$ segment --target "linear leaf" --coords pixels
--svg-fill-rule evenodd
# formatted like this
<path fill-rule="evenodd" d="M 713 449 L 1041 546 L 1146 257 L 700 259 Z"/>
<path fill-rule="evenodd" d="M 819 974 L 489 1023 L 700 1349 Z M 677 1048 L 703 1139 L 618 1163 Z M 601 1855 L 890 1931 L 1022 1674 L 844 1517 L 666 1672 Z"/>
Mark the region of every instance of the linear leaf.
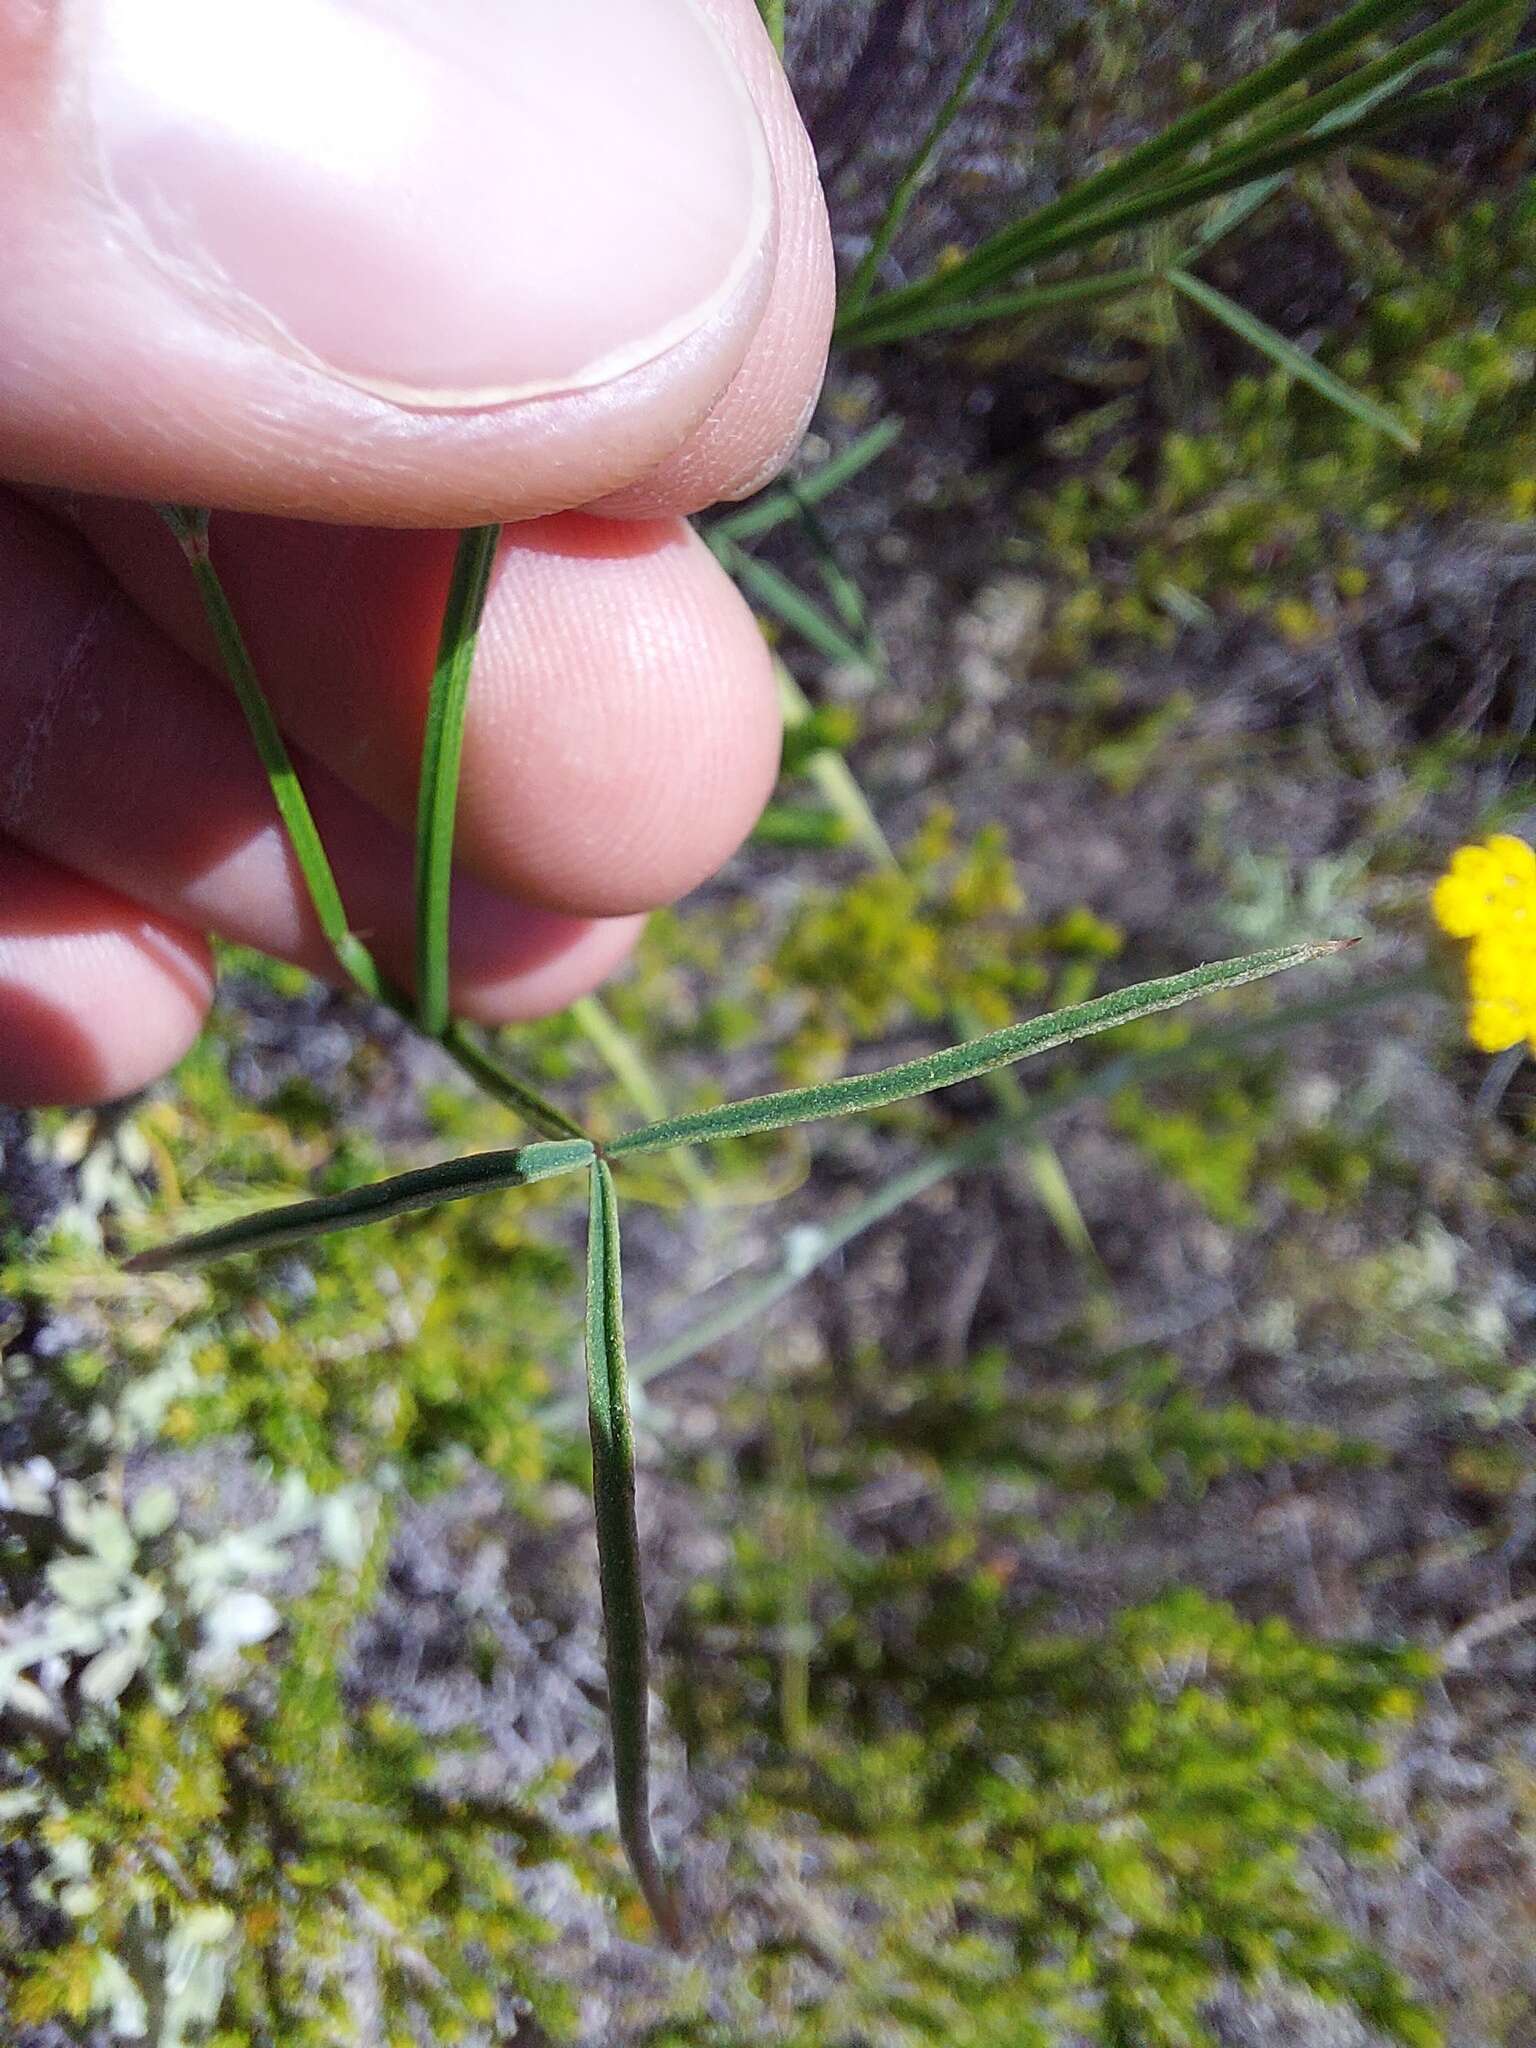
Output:
<path fill-rule="evenodd" d="M 1240 141 L 1214 153 L 1201 167 L 1205 172 L 1239 163 L 1291 135 L 1321 127 L 1325 120 L 1395 89 L 1446 46 L 1470 34 L 1500 14 L 1527 4 L 1527 0 L 1464 0 L 1462 4 L 1424 30 L 1329 86 L 1274 114 L 1244 135 Z"/>
<path fill-rule="evenodd" d="M 856 439 L 848 448 L 797 482 L 797 497 L 782 487 L 764 494 L 740 510 L 711 522 L 708 534 L 739 542 L 758 538 L 794 518 L 805 503 L 820 503 L 885 454 L 901 436 L 905 428 L 900 420 L 888 417 Z"/>
<path fill-rule="evenodd" d="M 894 293 L 875 301 L 868 314 L 847 332 L 843 339 L 853 346 L 875 346 L 936 332 L 961 330 L 992 321 L 1045 315 L 1078 304 L 1104 301 L 1145 289 L 1158 281 L 1158 273 L 1146 268 L 1124 268 L 984 296 L 951 304 L 917 306 L 903 312 Z M 881 318 L 888 304 L 894 309 Z"/>
<path fill-rule="evenodd" d="M 351 931 L 334 874 L 283 738 L 274 720 L 228 598 L 211 559 L 208 542 L 209 514 L 200 508 L 163 504 L 159 509 L 181 545 L 193 573 L 203 606 L 270 782 L 276 804 L 324 934 L 353 984 L 371 999 L 385 1003 L 408 1022 L 418 1022 L 417 1009 L 408 995 L 385 977 L 365 944 Z M 437 1037 L 450 1056 L 493 1097 L 522 1116 L 532 1128 L 551 1138 L 582 1137 L 576 1124 L 493 1057 L 465 1025 L 447 1021 Z"/>
<path fill-rule="evenodd" d="M 1389 437 L 1410 452 L 1416 451 L 1420 443 L 1409 427 L 1394 414 L 1347 383 L 1256 316 L 1195 275 L 1174 266 L 1166 274 L 1173 287 L 1232 332 L 1268 357 L 1275 365 L 1360 422 Z"/>
<path fill-rule="evenodd" d="M 627 1135 L 606 1148 L 610 1159 L 779 1128 L 824 1118 L 867 1111 L 944 1088 L 1156 1012 L 1174 1008 L 1197 997 L 1233 988 L 1338 952 L 1353 940 L 1290 946 L 1199 967 L 1178 976 L 1147 982 L 879 1071 L 814 1086 L 771 1094 L 675 1118 Z"/>
<path fill-rule="evenodd" d="M 1448 110 L 1528 74 L 1536 53 L 1524 51 L 1443 86 L 1393 98 L 1335 126 L 1321 119 L 1314 133 L 1285 138 L 1266 148 L 1240 142 L 1196 170 L 1175 162 L 1172 176 L 1106 204 L 1105 200 L 1139 181 L 1120 179 L 1121 164 L 1109 167 L 1115 179 L 1091 178 L 1050 206 L 992 237 L 963 261 L 896 291 L 882 294 L 839 330 L 840 341 L 861 344 L 878 328 L 878 339 L 891 340 L 906 329 L 886 332 L 899 315 L 904 320 L 922 308 L 952 302 L 1069 251 L 1186 211 L 1207 199 L 1234 192 L 1248 192 L 1262 181 L 1283 175 L 1303 163 L 1351 146 L 1355 142 Z M 1418 37 L 1404 70 L 1425 61 L 1425 37 Z M 1376 72 L 1368 65 L 1345 80 L 1350 93 L 1361 93 L 1361 78 Z M 1455 38 L 1442 24 L 1424 34 L 1437 46 Z M 1492 13 L 1506 0 L 1483 0 Z M 1295 111 L 1305 115 L 1310 103 L 1303 101 Z"/>
<path fill-rule="evenodd" d="M 596 996 L 581 997 L 571 1006 L 570 1015 L 639 1112 L 654 1121 L 664 1118 L 668 1111 L 661 1085 L 638 1043 Z M 690 1155 L 686 1153 L 674 1163 L 679 1178 L 692 1198 L 705 1205 L 715 1201 L 717 1191 L 707 1171 Z"/>
<path fill-rule="evenodd" d="M 862 848 L 874 861 L 883 866 L 896 866 L 896 855 L 862 789 L 842 753 L 832 746 L 819 747 L 805 762 L 805 772 L 813 781 L 850 841 Z M 785 727 L 792 732 L 812 718 L 812 706 L 792 674 L 780 660 L 774 663 Z"/>
<path fill-rule="evenodd" d="M 476 644 L 501 530 L 498 524 L 467 529 L 460 537 L 446 601 L 424 732 L 419 786 L 416 849 L 416 999 L 419 1027 L 430 1037 L 441 1037 L 449 1022 L 449 937 L 452 868 L 465 713 Z"/>
<path fill-rule="evenodd" d="M 840 622 L 861 650 L 865 666 L 877 676 L 889 676 L 889 658 L 871 617 L 862 590 L 844 564 L 836 543 L 812 502 L 790 481 L 786 487 L 796 503 L 799 520 L 816 559 L 818 576 Z"/>
<path fill-rule="evenodd" d="M 1025 258 L 1031 265 L 1081 246 L 1187 211 L 1204 200 L 1232 192 L 1245 192 L 1258 184 L 1376 135 L 1445 113 L 1529 74 L 1536 66 L 1536 50 L 1526 50 L 1447 84 L 1390 100 L 1336 127 L 1320 124 L 1316 133 L 1290 139 L 1236 163 L 1200 170 L 1096 213 L 1055 233 Z M 871 317 L 904 295 L 890 294 L 872 303 Z"/>
<path fill-rule="evenodd" d="M 945 136 L 963 109 L 997 41 L 1017 5 L 1017 0 L 994 0 L 983 30 L 953 89 L 918 146 L 896 186 L 867 251 L 849 285 L 845 301 L 848 312 L 854 315 L 863 307 L 912 204 L 926 180 Z"/>
<path fill-rule="evenodd" d="M 1170 124 L 1166 129 L 1079 183 L 1052 202 L 985 241 L 962 263 L 887 296 L 913 302 L 931 295 L 951 298 L 1010 276 L 1050 231 L 1102 207 L 1113 197 L 1145 182 L 1153 173 L 1184 158 L 1246 114 L 1272 100 L 1393 19 L 1411 11 L 1418 0 L 1359 0 L 1337 19 Z M 877 312 L 882 302 L 876 299 L 867 310 Z"/>
<path fill-rule="evenodd" d="M 200 508 L 163 504 L 160 512 L 178 539 L 192 572 L 203 608 L 267 776 L 277 808 L 321 928 L 344 970 L 362 991 L 374 999 L 390 999 L 384 980 L 367 947 L 350 929 L 338 885 L 294 765 L 257 676 L 246 642 L 210 555 L 208 513 Z"/>
<path fill-rule="evenodd" d="M 1128 1084 L 1191 1066 L 1225 1049 L 1236 1050 L 1390 1002 L 1434 995 L 1437 986 L 1430 972 L 1414 972 L 1206 1030 L 1175 1046 L 1121 1056 L 1088 1074 L 1076 1076 L 1019 1112 L 996 1118 L 954 1143 L 929 1151 L 918 1165 L 896 1176 L 825 1225 L 794 1227 L 785 1233 L 780 1259 L 768 1270 L 711 1290 L 725 1298 L 669 1339 L 631 1363 L 631 1385 L 648 1386 L 752 1322 L 789 1295 L 844 1248 L 900 1208 L 952 1176 L 992 1167 L 1052 1120 L 1088 1100 L 1103 1100 Z M 581 1404 L 561 1399 L 540 1417 L 550 1429 L 569 1429 L 580 1423 Z"/>
<path fill-rule="evenodd" d="M 635 1502 L 635 1465 L 624 1332 L 618 1211 L 612 1175 L 600 1159 L 591 1169 L 586 1327 L 589 1419 L 593 1460 L 593 1483 L 609 1692 L 609 1711 L 620 1835 L 646 1902 L 664 1936 L 676 1946 L 682 1937 L 677 1911 L 660 1865 L 651 1832 L 649 1780 L 649 1658 Z"/>
<path fill-rule="evenodd" d="M 804 592 L 778 570 L 744 552 L 733 543 L 711 535 L 710 543 L 720 562 L 748 595 L 804 638 L 829 660 L 863 670 L 871 667 L 865 651 Z"/>
<path fill-rule="evenodd" d="M 595 1149 L 587 1140 L 573 1140 L 477 1154 L 384 1179 L 345 1193 L 258 1211 L 233 1222 L 142 1251 L 123 1262 L 128 1272 L 153 1273 L 271 1249 L 339 1231 L 362 1227 L 442 1203 L 526 1185 L 581 1169 L 592 1161 Z"/>

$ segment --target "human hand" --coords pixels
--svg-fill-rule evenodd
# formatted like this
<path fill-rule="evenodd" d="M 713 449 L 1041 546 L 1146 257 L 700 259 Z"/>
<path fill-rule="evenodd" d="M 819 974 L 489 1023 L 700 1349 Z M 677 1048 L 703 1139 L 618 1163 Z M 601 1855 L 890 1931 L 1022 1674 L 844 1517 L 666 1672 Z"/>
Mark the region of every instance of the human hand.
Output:
<path fill-rule="evenodd" d="M 0 0 L 0 477 L 0 840 L 0 1102 L 104 1101 L 143 1085 L 175 1061 L 197 1033 L 212 993 L 209 930 L 326 974 L 333 964 L 158 500 L 214 505 L 214 555 L 305 783 L 354 925 L 395 980 L 410 981 L 416 761 L 455 528 L 508 519 L 470 696 L 460 804 L 453 961 L 457 1012 L 493 1024 L 555 1011 L 596 985 L 628 952 L 643 913 L 694 887 L 740 844 L 772 786 L 780 745 L 775 691 L 761 636 L 683 515 L 765 483 L 799 438 L 820 381 L 831 311 L 831 257 L 812 155 L 750 0 L 38 0 Z"/>

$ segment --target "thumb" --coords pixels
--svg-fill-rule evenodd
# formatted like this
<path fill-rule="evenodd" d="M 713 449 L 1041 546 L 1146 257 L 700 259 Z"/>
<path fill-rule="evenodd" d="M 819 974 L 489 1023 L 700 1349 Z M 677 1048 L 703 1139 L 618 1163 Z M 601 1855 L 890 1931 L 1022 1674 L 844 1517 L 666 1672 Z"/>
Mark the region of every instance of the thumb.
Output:
<path fill-rule="evenodd" d="M 0 470 L 19 480 L 131 496 L 177 497 L 302 515 L 419 524 L 522 515 L 607 494 L 654 467 L 705 414 L 740 366 L 763 308 L 774 254 L 774 187 L 763 130 L 729 40 L 743 32 L 731 0 L 257 0 L 63 0 L 55 7 L 0 0 L 0 234 L 9 275 L 0 314 Z"/>

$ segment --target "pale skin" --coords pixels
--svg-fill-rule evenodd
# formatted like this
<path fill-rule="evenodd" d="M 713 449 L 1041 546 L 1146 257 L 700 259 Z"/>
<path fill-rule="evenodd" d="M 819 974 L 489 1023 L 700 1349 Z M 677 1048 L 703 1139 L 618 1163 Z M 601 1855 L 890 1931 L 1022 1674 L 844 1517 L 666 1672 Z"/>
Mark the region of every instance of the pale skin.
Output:
<path fill-rule="evenodd" d="M 412 962 L 411 833 L 422 712 L 457 527 L 507 520 L 468 709 L 455 906 L 454 999 L 460 1013 L 493 1025 L 553 1012 L 599 984 L 629 953 L 644 914 L 702 882 L 743 840 L 773 785 L 780 743 L 773 675 L 752 617 L 684 520 L 766 483 L 801 435 L 823 371 L 832 297 L 829 239 L 809 147 L 751 0 L 304 0 L 224 0 L 226 13 L 171 0 L 0 0 L 0 477 L 0 972 L 0 1103 L 98 1103 L 133 1092 L 172 1066 L 198 1033 L 212 995 L 211 931 L 325 974 L 333 971 L 236 704 L 222 681 L 183 559 L 152 507 L 164 500 L 214 505 L 214 554 L 303 775 L 355 925 L 402 982 Z M 308 105 L 275 55 L 285 35 L 329 68 Z"/>

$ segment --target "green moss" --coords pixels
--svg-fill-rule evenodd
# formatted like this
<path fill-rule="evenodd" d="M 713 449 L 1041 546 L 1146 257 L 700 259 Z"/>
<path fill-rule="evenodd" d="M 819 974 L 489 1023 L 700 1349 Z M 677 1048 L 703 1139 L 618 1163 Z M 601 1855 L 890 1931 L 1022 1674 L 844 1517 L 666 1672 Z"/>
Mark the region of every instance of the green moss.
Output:
<path fill-rule="evenodd" d="M 745 1863 L 755 1827 L 798 1842 L 821 1899 L 840 1890 L 858 1903 L 856 1944 L 828 1955 L 811 1936 L 748 1962 L 731 2024 L 711 2016 L 656 2029 L 654 2044 L 763 2040 L 826 2048 L 863 2041 L 1057 2047 L 1064 2041 L 1185 2048 L 1213 2040 L 1202 2014 L 1220 1983 L 1287 1984 L 1342 2001 L 1390 2038 L 1424 2045 L 1440 2038 L 1428 2016 L 1368 1946 L 1339 1928 L 1306 1875 L 1306 1845 L 1325 1836 L 1359 1859 L 1389 1854 L 1389 1840 L 1349 1783 L 1380 1760 L 1379 1743 L 1412 1709 L 1429 1664 L 1411 1651 L 1309 1642 L 1279 1621 L 1253 1623 L 1190 1590 L 1175 1591 L 1094 1627 L 1072 1626 L 1032 1593 L 1015 1545 L 1039 1520 L 1057 1542 L 1089 1500 L 1129 1517 L 1173 1487 L 1198 1490 L 1237 1469 L 1348 1453 L 1326 1434 L 1301 1435 L 1237 1405 L 1206 1411 L 1166 1360 L 1127 1360 L 1106 1377 L 1043 1393 L 995 1352 L 956 1371 L 899 1375 L 871 1361 L 852 1415 L 802 1387 L 794 1406 L 807 1438 L 793 1472 L 760 1486 L 758 1512 L 738 1525 L 732 1570 L 694 1597 L 679 1709 L 703 1754 L 730 1754 L 755 1725 L 758 1760 L 747 1805 L 719 1823 Z M 896 1516 L 842 1514 L 864 1483 L 890 1498 L 912 1497 L 915 1475 L 931 1470 L 946 1508 L 916 1510 L 916 1535 Z M 788 1719 L 772 1710 L 793 1682 L 805 1711 Z"/>

